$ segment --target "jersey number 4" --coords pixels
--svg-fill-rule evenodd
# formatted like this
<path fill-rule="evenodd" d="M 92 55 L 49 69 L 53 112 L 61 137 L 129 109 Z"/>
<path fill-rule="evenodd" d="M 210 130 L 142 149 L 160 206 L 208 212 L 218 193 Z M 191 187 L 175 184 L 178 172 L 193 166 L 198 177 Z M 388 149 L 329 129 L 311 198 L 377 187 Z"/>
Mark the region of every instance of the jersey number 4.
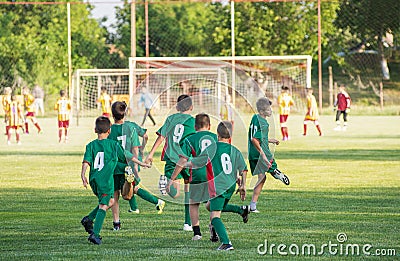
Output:
<path fill-rule="evenodd" d="M 94 163 L 94 169 L 98 169 L 96 170 L 101 171 L 104 166 L 104 152 L 98 152 L 96 155 Z"/>

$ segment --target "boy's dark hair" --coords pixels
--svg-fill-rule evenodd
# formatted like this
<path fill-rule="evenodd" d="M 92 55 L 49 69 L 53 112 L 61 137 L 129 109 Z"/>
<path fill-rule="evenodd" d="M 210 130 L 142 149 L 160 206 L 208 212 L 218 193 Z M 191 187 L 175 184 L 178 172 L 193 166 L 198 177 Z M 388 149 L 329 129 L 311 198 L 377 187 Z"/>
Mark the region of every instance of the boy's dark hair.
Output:
<path fill-rule="evenodd" d="M 220 122 L 217 128 L 217 132 L 219 137 L 226 139 L 227 139 L 231 138 L 232 130 L 232 123 L 229 121 L 223 121 L 221 122 Z"/>
<path fill-rule="evenodd" d="M 100 116 L 96 119 L 95 124 L 95 132 L 99 134 L 105 133 L 109 130 L 111 126 L 111 122 L 109 118 L 104 116 Z"/>
<path fill-rule="evenodd" d="M 181 112 L 185 112 L 185 111 L 189 110 L 192 105 L 192 100 L 190 96 L 185 94 L 183 94 L 179 96 L 177 100 L 177 110 Z"/>
<path fill-rule="evenodd" d="M 124 118 L 126 113 L 127 105 L 124 101 L 117 101 L 112 104 L 111 109 L 113 117 L 116 120 L 120 120 Z"/>
<path fill-rule="evenodd" d="M 106 91 L 107 89 L 107 87 L 103 86 L 101 87 L 101 91 Z"/>
<path fill-rule="evenodd" d="M 204 113 L 199 113 L 201 114 L 197 114 L 195 118 L 195 128 L 198 129 L 199 129 L 210 126 L 210 119 L 209 115 Z"/>
<path fill-rule="evenodd" d="M 260 97 L 256 102 L 256 107 L 257 111 L 261 114 L 265 114 L 266 112 L 270 107 L 272 103 L 269 99 L 265 97 Z"/>
<path fill-rule="evenodd" d="M 65 94 L 65 90 L 60 90 L 60 96 L 64 96 Z"/>

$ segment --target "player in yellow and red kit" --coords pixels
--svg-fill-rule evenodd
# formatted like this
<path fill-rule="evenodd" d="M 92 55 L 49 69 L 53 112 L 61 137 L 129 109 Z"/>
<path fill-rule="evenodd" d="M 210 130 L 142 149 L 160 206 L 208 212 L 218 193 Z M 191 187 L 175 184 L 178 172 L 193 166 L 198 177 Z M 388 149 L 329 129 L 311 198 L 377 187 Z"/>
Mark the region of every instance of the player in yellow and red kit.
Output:
<path fill-rule="evenodd" d="M 7 103 L 7 107 L 6 108 L 8 124 L 7 127 L 7 133 L 8 145 L 12 144 L 11 143 L 11 130 L 14 129 L 15 131 L 17 144 L 19 145 L 21 144 L 20 139 L 19 129 L 22 129 L 23 121 L 23 109 L 21 104 L 17 100 L 17 99 L 16 95 L 12 95 L 9 103 Z"/>
<path fill-rule="evenodd" d="M 2 100 L 2 104 L 4 112 L 4 121 L 6 125 L 6 131 L 5 135 L 8 135 L 9 130 L 8 125 L 8 113 L 7 109 L 10 102 L 11 104 L 11 98 L 12 88 L 10 87 L 5 87 L 4 90 L 4 94 Z"/>
<path fill-rule="evenodd" d="M 290 107 L 294 105 L 294 102 L 290 93 L 289 92 L 289 88 L 285 86 L 282 86 L 282 91 L 280 95 L 278 96 L 278 100 L 280 119 L 281 131 L 283 139 L 283 141 L 289 140 L 289 136 L 288 132 L 287 123 L 286 124 L 290 111 Z"/>
<path fill-rule="evenodd" d="M 25 133 L 28 134 L 29 134 L 28 124 L 28 120 L 31 120 L 32 122 L 38 130 L 38 134 L 39 133 L 41 132 L 41 128 L 39 125 L 37 120 L 35 116 L 35 112 L 34 103 L 35 99 L 31 93 L 28 87 L 24 87 L 22 92 L 24 99 L 24 103 L 26 112 L 25 119 Z"/>
<path fill-rule="evenodd" d="M 66 93 L 63 89 L 60 92 L 60 97 L 57 101 L 54 108 L 58 113 L 58 133 L 59 141 L 60 143 L 62 139 L 63 129 L 64 131 L 65 138 L 64 142 L 66 143 L 68 139 L 69 118 L 70 117 L 71 105 L 71 101 L 66 97 Z"/>
<path fill-rule="evenodd" d="M 313 89 L 309 88 L 307 88 L 307 110 L 304 121 L 303 125 L 304 129 L 303 136 L 306 136 L 307 132 L 307 123 L 310 121 L 314 122 L 319 134 L 319 136 L 322 136 L 322 134 L 320 126 L 318 120 L 319 117 L 318 108 L 315 96 L 313 94 Z"/>
<path fill-rule="evenodd" d="M 111 96 L 107 93 L 107 88 L 105 87 L 101 87 L 101 94 L 99 98 L 97 100 L 98 103 L 101 103 L 102 111 L 102 116 L 105 116 L 109 118 L 111 117 L 111 112 L 112 114 L 111 108 L 112 100 Z"/>

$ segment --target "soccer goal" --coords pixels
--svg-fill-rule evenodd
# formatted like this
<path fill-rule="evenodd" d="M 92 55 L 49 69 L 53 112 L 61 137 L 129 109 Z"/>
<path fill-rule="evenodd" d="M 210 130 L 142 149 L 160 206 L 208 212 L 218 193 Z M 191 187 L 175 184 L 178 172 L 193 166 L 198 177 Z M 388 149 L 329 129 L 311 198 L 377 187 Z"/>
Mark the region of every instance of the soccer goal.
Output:
<path fill-rule="evenodd" d="M 144 88 L 156 95 L 159 106 L 163 109 L 169 109 L 173 106 L 179 94 L 186 93 L 192 96 L 196 107 L 204 111 L 213 112 L 218 115 L 228 96 L 235 109 L 250 112 L 249 104 L 253 105 L 259 97 L 266 96 L 272 100 L 276 100 L 281 90 L 282 84 L 289 87 L 295 100 L 299 100 L 294 110 L 304 110 L 305 88 L 311 88 L 311 73 L 312 57 L 307 55 L 297 55 L 295 56 L 248 56 L 226 57 L 151 57 L 147 58 L 139 57 L 130 58 L 129 66 L 130 78 L 130 89 Z"/>
<path fill-rule="evenodd" d="M 129 69 L 79 69 L 75 72 L 74 83 L 75 87 L 71 91 L 70 95 L 74 105 L 73 112 L 78 122 L 81 117 L 93 117 L 101 115 L 100 106 L 96 101 L 100 94 L 102 87 L 106 87 L 108 94 L 112 96 L 113 100 L 122 100 L 128 103 L 131 111 L 137 110 L 141 89 L 146 88 L 154 97 L 154 108 L 164 113 L 174 108 L 177 97 L 181 94 L 188 94 L 194 99 L 195 111 L 206 112 L 218 118 L 222 108 L 229 100 L 236 110 L 253 112 L 252 106 L 259 97 L 266 96 L 273 101 L 277 99 L 283 85 L 289 87 L 296 102 L 295 110 L 304 111 L 305 88 L 311 87 L 311 56 L 305 55 L 298 55 L 294 56 L 248 56 L 226 57 L 153 57 L 147 58 L 141 57 L 129 58 Z"/>

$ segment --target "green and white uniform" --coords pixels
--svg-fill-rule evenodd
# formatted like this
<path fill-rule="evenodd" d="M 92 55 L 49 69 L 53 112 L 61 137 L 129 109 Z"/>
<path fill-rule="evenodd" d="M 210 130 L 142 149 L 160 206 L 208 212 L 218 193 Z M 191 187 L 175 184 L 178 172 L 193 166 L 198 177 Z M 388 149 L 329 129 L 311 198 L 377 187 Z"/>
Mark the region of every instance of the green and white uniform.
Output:
<path fill-rule="evenodd" d="M 114 182 L 115 190 L 121 190 L 125 182 L 125 168 L 129 163 L 133 168 L 133 163 L 131 160 L 133 156 L 132 149 L 141 145 L 138 136 L 136 129 L 133 123 L 126 120 L 123 124 L 113 124 L 111 127 L 111 132 L 107 139 L 115 140 L 119 142 L 124 150 L 125 154 L 124 160 L 118 162 L 117 166 L 114 172 Z M 139 184 L 139 180 L 135 180 L 135 185 Z"/>
<path fill-rule="evenodd" d="M 238 174 L 248 170 L 242 153 L 235 147 L 228 143 L 222 142 L 218 142 L 210 145 L 198 158 L 198 160 L 192 160 L 193 164 L 197 166 L 207 161 L 206 171 L 207 171 L 208 188 L 210 197 L 210 211 L 222 211 L 225 205 L 227 204 L 235 190 Z M 207 155 L 207 159 L 204 159 L 204 155 Z"/>
<path fill-rule="evenodd" d="M 195 119 L 191 115 L 182 113 L 175 113 L 175 114 L 168 116 L 163 125 L 157 132 L 157 136 L 158 135 L 165 137 L 165 144 L 161 156 L 161 160 L 166 162 L 164 169 L 164 173 L 167 178 L 171 177 L 177 163 L 182 152 L 181 147 L 185 138 L 195 133 Z M 179 174 L 177 178 L 180 179 L 180 178 L 189 179 L 189 175 L 186 169 Z"/>
<path fill-rule="evenodd" d="M 99 204 L 108 205 L 109 201 L 113 196 L 114 190 L 114 180 L 113 175 L 118 161 L 122 161 L 125 160 L 124 152 L 121 146 L 118 142 L 107 139 L 102 140 L 95 140 L 86 145 L 86 149 L 84 155 L 83 162 L 86 162 L 90 165 L 89 182 L 93 192 L 99 198 Z"/>
<path fill-rule="evenodd" d="M 265 172 L 272 173 L 278 167 L 271 152 L 269 148 L 268 138 L 269 128 L 269 124 L 267 120 L 258 114 L 254 114 L 252 118 L 249 128 L 248 133 L 248 144 L 249 162 L 251 171 L 253 176 L 260 174 L 264 174 Z M 252 138 L 259 140 L 262 151 L 264 152 L 269 161 L 269 165 L 265 162 L 258 151 L 255 147 L 252 142 Z"/>
<path fill-rule="evenodd" d="M 199 131 L 185 139 L 182 148 L 183 155 L 181 155 L 189 160 L 194 157 L 196 157 L 202 153 L 205 149 L 213 143 L 215 144 L 217 141 L 217 135 L 209 131 Z M 196 203 L 203 202 L 209 200 L 208 185 L 206 166 L 201 167 L 193 168 L 189 170 L 190 175 L 189 179 L 190 185 L 190 199 Z"/>

